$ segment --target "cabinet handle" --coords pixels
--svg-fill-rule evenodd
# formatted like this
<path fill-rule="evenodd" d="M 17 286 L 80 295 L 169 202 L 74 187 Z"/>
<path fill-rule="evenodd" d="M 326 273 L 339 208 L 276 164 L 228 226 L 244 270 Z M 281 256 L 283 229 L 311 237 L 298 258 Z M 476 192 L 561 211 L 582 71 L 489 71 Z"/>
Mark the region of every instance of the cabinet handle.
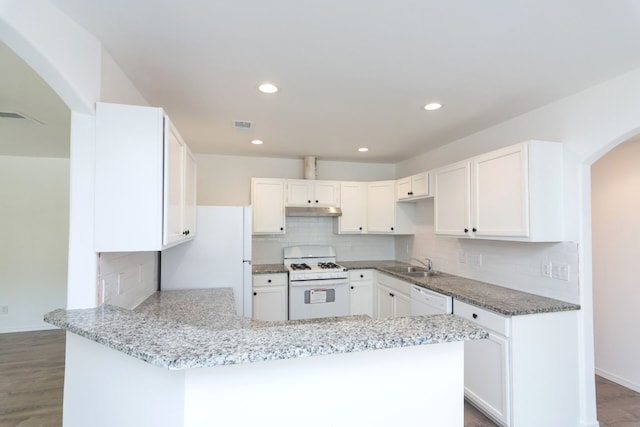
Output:
<path fill-rule="evenodd" d="M 317 200 L 315 200 L 316 205 L 318 203 L 320 202 Z"/>
<path fill-rule="evenodd" d="M 360 278 L 363 278 L 364 277 L 362 273 L 360 276 Z"/>
<path fill-rule="evenodd" d="M 394 229 L 394 227 L 391 227 L 390 230 L 393 231 Z"/>
<path fill-rule="evenodd" d="M 354 286 L 349 287 L 353 290 L 354 288 Z"/>
<path fill-rule="evenodd" d="M 413 192 L 409 192 L 406 194 L 410 195 L 413 195 Z"/>
<path fill-rule="evenodd" d="M 280 227 L 280 231 L 283 231 L 283 227 Z"/>
<path fill-rule="evenodd" d="M 182 234 L 186 236 L 190 234 L 190 231 L 188 230 L 184 230 Z"/>
<path fill-rule="evenodd" d="M 476 228 L 472 228 L 473 233 L 474 232 L 477 232 L 477 229 Z"/>
<path fill-rule="evenodd" d="M 475 313 L 473 313 L 472 316 L 475 320 L 476 319 L 478 318 L 478 315 Z"/>
<path fill-rule="evenodd" d="M 469 229 L 468 231 L 468 228 L 465 228 L 464 231 L 464 233 L 468 233 Z"/>
<path fill-rule="evenodd" d="M 359 227 L 360 232 L 363 228 L 361 227 Z"/>
<path fill-rule="evenodd" d="M 392 297 L 394 297 L 396 296 L 392 293 L 390 293 L 388 294 Z"/>
<path fill-rule="evenodd" d="M 257 296 L 257 292 L 253 292 L 253 295 L 256 296 Z"/>
<path fill-rule="evenodd" d="M 273 281 L 270 279 L 268 279 L 268 283 L 271 283 Z"/>
<path fill-rule="evenodd" d="M 311 200 L 308 200 L 309 205 L 311 202 Z"/>

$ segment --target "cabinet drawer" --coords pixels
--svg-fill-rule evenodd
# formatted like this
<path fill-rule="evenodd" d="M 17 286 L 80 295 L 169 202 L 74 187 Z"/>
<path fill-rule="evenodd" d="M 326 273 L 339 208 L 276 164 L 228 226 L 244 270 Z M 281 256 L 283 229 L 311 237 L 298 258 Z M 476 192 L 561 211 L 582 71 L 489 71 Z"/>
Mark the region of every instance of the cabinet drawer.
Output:
<path fill-rule="evenodd" d="M 454 314 L 461 317 L 478 324 L 483 327 L 494 331 L 504 336 L 510 336 L 510 318 L 498 314 L 463 302 L 455 299 L 453 308 Z"/>
<path fill-rule="evenodd" d="M 390 288 L 394 290 L 402 293 L 409 297 L 411 293 L 411 283 L 389 276 L 383 273 L 377 273 L 377 283 L 386 287 Z"/>
<path fill-rule="evenodd" d="M 351 270 L 353 271 L 349 271 L 349 280 L 352 281 L 372 281 L 374 276 L 374 270 Z"/>
<path fill-rule="evenodd" d="M 276 274 L 261 274 L 253 275 L 253 287 L 270 286 L 286 286 L 288 283 L 288 277 L 287 273 L 280 273 Z"/>

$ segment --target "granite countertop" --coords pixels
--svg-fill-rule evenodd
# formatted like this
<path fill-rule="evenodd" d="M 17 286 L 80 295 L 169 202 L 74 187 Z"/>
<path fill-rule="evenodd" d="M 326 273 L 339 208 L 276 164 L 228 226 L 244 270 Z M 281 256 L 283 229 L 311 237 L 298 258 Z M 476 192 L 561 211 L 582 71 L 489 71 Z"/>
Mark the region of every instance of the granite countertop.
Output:
<path fill-rule="evenodd" d="M 446 295 L 451 296 L 459 300 L 509 316 L 533 314 L 562 311 L 580 310 L 580 305 L 507 288 L 449 274 L 444 274 L 423 278 L 412 277 L 388 269 L 390 267 L 407 266 L 411 264 L 393 260 L 369 260 L 367 261 L 337 261 L 348 270 L 365 269 L 374 269 L 399 278 L 403 280 Z M 254 274 L 258 274 L 264 267 L 265 272 L 287 272 L 283 264 L 269 264 L 267 265 L 253 265 Z"/>
<path fill-rule="evenodd" d="M 288 271 L 284 264 L 252 264 L 252 274 L 267 274 L 284 273 L 288 273 Z"/>
<path fill-rule="evenodd" d="M 461 301 L 497 312 L 502 314 L 511 316 L 563 311 L 580 310 L 580 305 L 507 288 L 449 274 L 443 274 L 422 278 L 413 277 L 390 270 L 389 267 L 411 265 L 406 263 L 397 261 L 358 261 L 354 262 L 340 262 L 340 264 L 348 269 L 374 269 L 417 285 L 455 298 Z"/>
<path fill-rule="evenodd" d="M 232 288 L 157 292 L 133 310 L 106 305 L 91 309 L 64 310 L 59 309 L 46 314 L 44 320 L 49 323 L 154 365 L 172 370 L 256 362 L 314 356 L 469 340 L 485 339 L 488 333 L 473 323 L 452 315 L 419 316 L 394 319 L 372 319 L 366 316 L 351 316 L 321 319 L 274 322 L 257 321 L 236 316 Z"/>

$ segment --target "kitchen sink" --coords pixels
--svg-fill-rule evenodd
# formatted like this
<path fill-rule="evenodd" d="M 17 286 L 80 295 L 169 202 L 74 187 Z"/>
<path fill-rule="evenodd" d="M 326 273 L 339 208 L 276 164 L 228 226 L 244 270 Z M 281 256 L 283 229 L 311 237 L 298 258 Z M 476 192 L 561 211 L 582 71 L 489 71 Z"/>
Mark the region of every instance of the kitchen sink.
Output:
<path fill-rule="evenodd" d="M 387 267 L 384 269 L 397 273 L 412 277 L 429 277 L 442 276 L 447 274 L 432 270 L 428 270 L 425 268 L 413 266 L 396 266 L 392 267 Z"/>

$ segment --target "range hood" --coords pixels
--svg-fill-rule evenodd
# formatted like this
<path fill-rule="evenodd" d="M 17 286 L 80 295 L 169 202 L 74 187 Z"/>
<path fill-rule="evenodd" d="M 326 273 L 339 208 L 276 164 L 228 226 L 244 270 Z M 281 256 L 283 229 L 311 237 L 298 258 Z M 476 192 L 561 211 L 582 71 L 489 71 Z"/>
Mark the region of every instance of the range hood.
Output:
<path fill-rule="evenodd" d="M 334 217 L 341 216 L 343 211 L 338 207 L 286 207 L 285 212 L 286 216 L 291 217 Z"/>

